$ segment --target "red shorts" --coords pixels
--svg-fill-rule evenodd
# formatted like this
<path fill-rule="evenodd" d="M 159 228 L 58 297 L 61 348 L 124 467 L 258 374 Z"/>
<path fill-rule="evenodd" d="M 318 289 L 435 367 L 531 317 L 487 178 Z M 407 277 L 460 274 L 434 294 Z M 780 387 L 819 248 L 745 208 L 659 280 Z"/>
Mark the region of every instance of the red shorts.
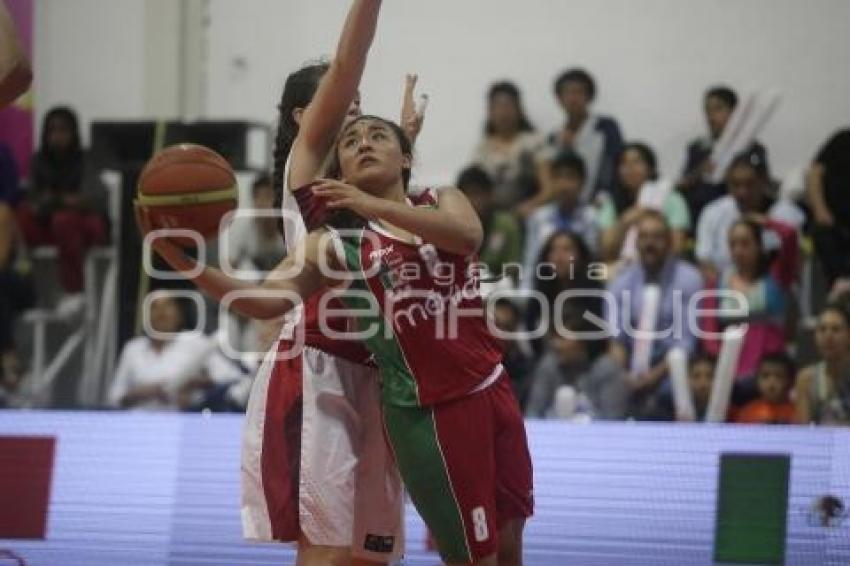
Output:
<path fill-rule="evenodd" d="M 433 535 L 442 558 L 447 562 L 469 562 L 478 560 L 498 552 L 498 532 L 509 520 L 530 517 L 533 511 L 532 468 L 523 419 L 506 373 L 500 368 L 501 376 L 489 387 L 456 400 L 424 408 L 414 407 L 384 406 L 384 417 L 388 434 L 404 482 L 417 509 Z"/>

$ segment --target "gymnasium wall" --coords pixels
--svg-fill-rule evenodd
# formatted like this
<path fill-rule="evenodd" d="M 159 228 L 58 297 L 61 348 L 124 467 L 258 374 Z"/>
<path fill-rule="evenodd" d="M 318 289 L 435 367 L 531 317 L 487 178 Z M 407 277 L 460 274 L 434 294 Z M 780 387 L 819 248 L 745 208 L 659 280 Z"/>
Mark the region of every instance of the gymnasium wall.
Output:
<path fill-rule="evenodd" d="M 707 85 L 724 81 L 742 92 L 762 86 L 777 86 L 785 93 L 784 103 L 764 134 L 777 175 L 806 162 L 831 132 L 850 121 L 850 74 L 846 73 L 846 53 L 850 52 L 850 3 L 843 0 L 603 0 L 469 0 L 387 1 L 363 88 L 365 110 L 396 117 L 404 72 L 416 71 L 432 100 L 419 151 L 419 182 L 449 181 L 464 163 L 480 133 L 486 88 L 493 79 L 511 78 L 523 86 L 531 119 L 545 131 L 562 119 L 550 93 L 553 77 L 566 66 L 582 65 L 593 71 L 599 83 L 598 111 L 618 116 L 628 138 L 648 140 L 660 152 L 663 171 L 675 175 L 682 164 L 685 141 L 702 131 L 701 96 Z M 133 118 L 177 108 L 180 104 L 151 104 L 159 81 L 170 72 L 166 57 L 151 52 L 157 42 L 167 41 L 177 32 L 144 19 L 145 3 L 132 0 L 38 0 L 36 26 L 38 110 L 61 100 L 77 105 L 85 118 Z M 195 102 L 207 118 L 275 119 L 274 107 L 285 74 L 311 58 L 332 53 L 348 0 L 182 0 L 202 6 L 198 13 L 206 27 L 197 75 L 202 83 Z M 164 80 L 163 89 L 171 88 L 173 80 Z"/>

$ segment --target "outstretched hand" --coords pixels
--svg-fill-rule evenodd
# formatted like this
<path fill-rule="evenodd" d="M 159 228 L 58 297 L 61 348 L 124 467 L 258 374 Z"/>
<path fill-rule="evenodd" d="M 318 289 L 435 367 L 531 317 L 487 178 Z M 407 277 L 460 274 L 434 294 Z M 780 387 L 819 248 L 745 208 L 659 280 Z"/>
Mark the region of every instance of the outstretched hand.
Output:
<path fill-rule="evenodd" d="M 321 179 L 312 189 L 315 195 L 326 200 L 326 206 L 330 209 L 349 209 L 365 219 L 372 220 L 378 218 L 382 199 L 373 196 L 354 186 L 341 181 L 330 179 Z"/>
<path fill-rule="evenodd" d="M 405 78 L 405 84 L 400 121 L 400 125 L 405 132 L 412 145 L 421 131 L 424 121 L 424 108 L 417 109 L 414 95 L 418 78 L 418 74 L 407 74 Z M 423 99 L 427 100 L 427 95 L 422 95 Z"/>

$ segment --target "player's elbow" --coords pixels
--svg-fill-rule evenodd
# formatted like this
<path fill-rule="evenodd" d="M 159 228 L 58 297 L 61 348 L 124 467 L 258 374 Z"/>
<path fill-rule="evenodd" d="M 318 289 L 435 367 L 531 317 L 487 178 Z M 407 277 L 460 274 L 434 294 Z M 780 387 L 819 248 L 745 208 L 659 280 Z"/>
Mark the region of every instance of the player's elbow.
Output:
<path fill-rule="evenodd" d="M 483 242 L 483 231 L 480 224 L 477 223 L 465 229 L 458 239 L 458 252 L 462 255 L 470 255 L 478 252 Z"/>

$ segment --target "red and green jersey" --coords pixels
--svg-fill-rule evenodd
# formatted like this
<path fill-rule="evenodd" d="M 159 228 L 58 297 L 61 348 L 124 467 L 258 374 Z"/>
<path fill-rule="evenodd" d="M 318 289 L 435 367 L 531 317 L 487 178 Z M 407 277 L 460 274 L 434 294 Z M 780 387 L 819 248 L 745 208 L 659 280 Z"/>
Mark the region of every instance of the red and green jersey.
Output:
<path fill-rule="evenodd" d="M 502 356 L 498 343 L 487 328 L 479 286 L 476 256 L 465 257 L 440 251 L 430 244 L 405 242 L 372 223 L 368 227 L 337 233 L 345 263 L 354 280 L 343 296 L 343 303 L 355 310 L 359 328 L 381 371 L 383 402 L 403 406 L 427 406 L 457 398 L 470 393 L 486 380 L 500 363 Z"/>

